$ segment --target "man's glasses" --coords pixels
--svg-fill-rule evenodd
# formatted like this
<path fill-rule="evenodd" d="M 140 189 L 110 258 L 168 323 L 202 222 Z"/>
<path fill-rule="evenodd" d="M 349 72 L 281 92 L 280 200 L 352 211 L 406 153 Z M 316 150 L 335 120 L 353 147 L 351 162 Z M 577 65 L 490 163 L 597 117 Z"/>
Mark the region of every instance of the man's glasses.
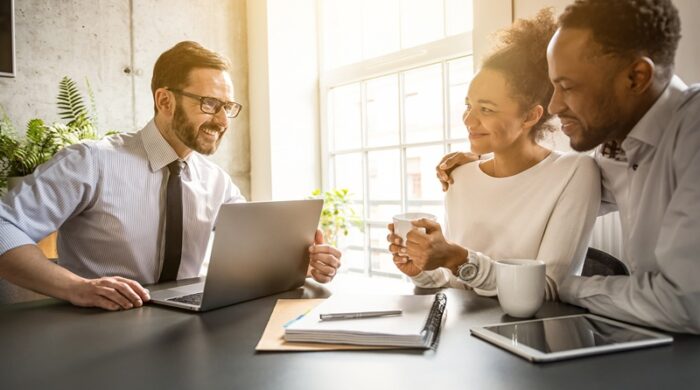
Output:
<path fill-rule="evenodd" d="M 238 116 L 242 108 L 241 104 L 234 102 L 224 102 L 216 98 L 197 95 L 177 89 L 167 89 L 173 92 L 193 99 L 199 100 L 200 104 L 200 110 L 205 113 L 215 115 L 223 108 L 225 113 L 228 118 L 234 118 Z"/>

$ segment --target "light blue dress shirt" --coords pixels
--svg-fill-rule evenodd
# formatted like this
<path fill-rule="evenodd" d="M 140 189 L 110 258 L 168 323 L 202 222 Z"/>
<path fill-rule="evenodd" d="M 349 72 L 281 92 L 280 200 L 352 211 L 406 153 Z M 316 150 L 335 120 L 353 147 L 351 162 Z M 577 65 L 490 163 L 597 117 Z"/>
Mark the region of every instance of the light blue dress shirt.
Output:
<path fill-rule="evenodd" d="M 623 260 L 631 271 L 631 276 L 589 277 L 569 277 L 560 287 L 560 297 L 564 301 L 588 308 L 592 312 L 626 321 L 673 331 L 700 334 L 700 85 L 688 87 L 675 76 L 663 93 L 631 131 L 621 145 L 627 161 L 615 161 L 596 152 L 596 159 L 601 169 L 605 210 L 619 209 L 622 225 L 624 256 Z"/>
<path fill-rule="evenodd" d="M 32 244 L 58 229 L 58 263 L 78 275 L 89 278 L 117 275 L 132 279 L 144 284 L 155 283 L 161 271 L 164 246 L 165 191 L 169 173 L 167 165 L 179 158 L 152 121 L 137 133 L 116 135 L 97 141 L 73 145 L 62 150 L 50 161 L 44 164 L 0 200 L 0 254 L 21 245 Z M 206 251 L 209 237 L 221 204 L 246 201 L 226 172 L 194 151 L 188 156 L 183 174 L 183 240 L 182 259 L 178 279 L 198 276 Z"/>

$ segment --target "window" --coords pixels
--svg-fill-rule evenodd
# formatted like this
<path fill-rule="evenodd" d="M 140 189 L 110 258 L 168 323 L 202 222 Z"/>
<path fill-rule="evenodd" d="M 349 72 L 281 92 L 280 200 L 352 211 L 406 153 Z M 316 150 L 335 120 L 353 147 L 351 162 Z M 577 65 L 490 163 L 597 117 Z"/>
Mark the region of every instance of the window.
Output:
<path fill-rule="evenodd" d="M 341 237 L 339 245 L 343 251 L 345 267 L 372 275 L 399 276 L 387 249 L 386 226 L 395 214 L 408 211 L 423 211 L 433 213 L 443 220 L 443 195 L 433 169 L 444 154 L 457 148 L 462 149 L 468 147 L 462 116 L 467 87 L 473 72 L 472 43 L 472 0 L 321 0 L 322 69 L 321 80 L 322 138 L 324 186 L 350 189 L 355 210 L 362 218 L 361 227 L 353 227 L 347 237 Z"/>

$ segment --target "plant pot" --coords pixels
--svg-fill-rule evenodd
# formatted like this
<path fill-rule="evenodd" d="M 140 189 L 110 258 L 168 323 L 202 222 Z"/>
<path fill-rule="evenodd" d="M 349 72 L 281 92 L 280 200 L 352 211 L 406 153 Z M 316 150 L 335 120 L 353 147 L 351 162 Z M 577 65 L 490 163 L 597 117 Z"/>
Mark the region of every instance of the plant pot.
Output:
<path fill-rule="evenodd" d="M 53 232 L 46 237 L 39 241 L 37 244 L 47 258 L 54 260 L 58 258 L 57 249 L 57 232 Z M 24 177 L 8 177 L 7 180 L 8 187 L 8 191 L 9 191 L 21 183 Z"/>

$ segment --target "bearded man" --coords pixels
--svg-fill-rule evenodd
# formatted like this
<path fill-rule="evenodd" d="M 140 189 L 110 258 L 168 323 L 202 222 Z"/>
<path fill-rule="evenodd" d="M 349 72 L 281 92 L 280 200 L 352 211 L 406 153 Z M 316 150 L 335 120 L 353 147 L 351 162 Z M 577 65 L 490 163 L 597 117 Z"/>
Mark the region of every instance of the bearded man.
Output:
<path fill-rule="evenodd" d="M 237 117 L 243 106 L 235 101 L 229 59 L 194 42 L 184 41 L 162 53 L 155 64 L 151 86 L 154 100 L 155 118 L 138 132 L 107 137 L 99 141 L 73 145 L 64 149 L 0 200 L 0 276 L 17 285 L 82 306 L 95 306 L 110 310 L 129 309 L 141 306 L 150 299 L 148 291 L 142 285 L 198 276 L 215 219 L 222 204 L 246 201 L 224 170 L 202 157 L 216 151 L 229 127 L 229 121 Z M 322 235 L 317 231 L 315 243 L 310 249 L 310 276 L 322 283 L 332 280 L 340 263 L 340 251 L 323 243 Z M 49 261 L 34 243 L 54 230 L 59 230 L 58 264 Z"/>

